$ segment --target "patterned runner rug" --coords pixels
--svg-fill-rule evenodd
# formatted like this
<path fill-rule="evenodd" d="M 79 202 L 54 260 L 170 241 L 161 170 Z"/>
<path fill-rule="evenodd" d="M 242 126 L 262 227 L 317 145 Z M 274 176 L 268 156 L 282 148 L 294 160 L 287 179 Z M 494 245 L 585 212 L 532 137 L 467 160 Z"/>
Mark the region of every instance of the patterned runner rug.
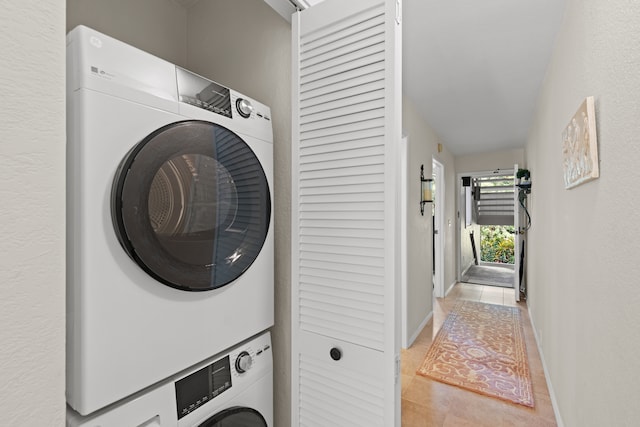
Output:
<path fill-rule="evenodd" d="M 456 304 L 433 341 L 417 373 L 435 380 L 467 389 L 482 394 L 495 397 L 530 407 L 534 407 L 529 364 L 523 334 L 521 314 L 518 308 L 462 300 Z"/>

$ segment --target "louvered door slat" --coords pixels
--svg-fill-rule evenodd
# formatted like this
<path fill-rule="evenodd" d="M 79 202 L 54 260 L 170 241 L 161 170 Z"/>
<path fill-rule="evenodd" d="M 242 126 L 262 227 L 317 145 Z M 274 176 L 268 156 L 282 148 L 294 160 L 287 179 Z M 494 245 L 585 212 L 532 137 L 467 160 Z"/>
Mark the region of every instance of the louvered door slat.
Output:
<path fill-rule="evenodd" d="M 305 112 L 308 108 L 325 104 L 332 102 L 347 100 L 352 97 L 365 95 L 373 92 L 377 97 L 384 97 L 384 79 L 381 78 L 377 80 L 370 80 L 361 84 L 343 88 L 342 90 L 333 92 L 320 92 L 314 96 L 307 96 L 304 100 L 300 100 L 300 111 Z"/>
<path fill-rule="evenodd" d="M 350 169 L 348 168 L 335 169 L 326 171 L 320 170 L 315 170 L 311 169 L 306 171 L 305 176 L 300 178 L 300 182 L 304 182 L 304 181 L 316 183 L 324 179 L 340 178 L 344 178 L 360 176 L 366 176 L 380 173 L 380 171 L 384 169 L 384 165 L 378 164 L 373 165 L 355 166 Z M 304 206 L 300 208 L 304 211 Z"/>
<path fill-rule="evenodd" d="M 300 325 L 306 332 L 321 336 L 329 337 L 353 344 L 355 344 L 363 348 L 374 349 L 383 345 L 383 340 L 378 334 L 371 334 L 367 331 L 361 329 L 354 326 L 345 326 L 342 324 L 336 324 L 330 321 L 326 318 L 314 317 L 308 315 L 300 320 Z"/>
<path fill-rule="evenodd" d="M 380 288 L 381 288 L 385 281 L 380 278 L 374 276 L 350 272 L 346 272 L 320 268 L 317 268 L 313 266 L 300 266 L 300 277 L 305 276 L 310 276 L 330 280 L 334 280 L 338 281 L 341 280 L 358 283 L 371 290 L 371 293 L 377 293 L 382 298 L 384 294 Z"/>
<path fill-rule="evenodd" d="M 384 106 L 384 93 L 380 90 L 373 90 L 370 91 L 359 93 L 355 95 L 342 98 L 338 100 L 329 100 L 320 101 L 313 105 L 301 109 L 301 117 L 304 117 L 329 111 L 335 111 L 341 109 L 345 109 L 351 106 L 373 101 L 378 101 L 382 102 L 382 106 Z"/>
<path fill-rule="evenodd" d="M 316 219 L 320 220 L 331 219 L 356 220 L 384 220 L 384 215 L 380 212 L 368 210 L 363 212 L 351 211 L 327 211 L 329 210 L 321 211 L 305 210 L 300 212 L 300 220 L 309 219 Z"/>
<path fill-rule="evenodd" d="M 336 48 L 307 61 L 301 70 L 303 75 L 307 76 L 314 73 L 339 66 L 350 60 L 356 60 L 378 53 L 384 53 L 384 34 L 379 32 L 363 35 L 364 37 L 348 45 Z"/>
<path fill-rule="evenodd" d="M 308 235 L 300 237 L 300 244 L 308 243 L 311 244 L 327 245 L 327 246 L 331 245 L 344 246 L 342 247 L 361 250 L 368 249 L 380 249 L 384 248 L 384 244 L 375 239 L 356 239 L 351 237 L 317 236 Z"/>
<path fill-rule="evenodd" d="M 336 185 L 320 187 L 321 186 L 313 186 L 302 188 L 300 190 L 300 196 L 329 196 L 341 194 L 347 194 L 359 195 L 367 193 L 376 194 L 380 194 L 375 190 L 385 187 L 381 184 L 377 184 L 365 183 L 366 184 L 348 185 Z M 311 227 L 326 226 L 323 224 L 316 224 L 314 225 L 307 221 L 307 225 Z"/>
<path fill-rule="evenodd" d="M 351 68 L 344 66 L 339 69 L 335 70 L 336 72 L 324 78 L 314 79 L 305 84 L 302 91 L 305 95 L 312 96 L 317 93 L 317 89 L 322 88 L 324 92 L 330 92 L 340 90 L 341 88 L 352 87 L 353 84 L 361 84 L 370 82 L 378 78 L 382 74 L 384 74 L 384 62 L 375 56 L 376 61 L 367 63 L 367 65 L 362 65 L 358 67 Z"/>
<path fill-rule="evenodd" d="M 384 107 L 384 99 L 381 98 L 350 104 L 342 102 L 338 104 L 333 103 L 328 105 L 323 105 L 326 109 L 316 113 L 304 115 L 304 123 L 309 124 L 315 122 L 323 122 L 330 119 L 337 118 L 350 114 L 354 111 L 360 111 L 360 112 L 376 110 L 382 110 Z"/>
<path fill-rule="evenodd" d="M 314 299 L 308 299 L 301 297 L 301 312 L 308 318 L 312 318 L 321 319 L 323 327 L 332 327 L 337 328 L 337 334 L 343 334 L 343 325 L 348 323 L 347 329 L 357 330 L 360 337 L 363 338 L 362 344 L 365 344 L 364 337 L 373 340 L 379 340 L 380 336 L 377 332 L 384 321 L 383 315 L 374 312 L 359 310 L 353 306 L 343 307 L 329 303 L 324 303 Z"/>
<path fill-rule="evenodd" d="M 384 69 L 381 64 L 374 64 L 365 69 L 360 69 L 352 72 L 351 79 L 345 79 L 335 78 L 330 81 L 320 82 L 314 82 L 314 86 L 304 88 L 304 99 L 311 99 L 325 95 L 331 95 L 334 97 L 343 97 L 353 89 L 355 89 L 355 93 L 364 93 L 358 90 L 370 83 L 373 88 L 376 83 L 384 81 Z"/>
<path fill-rule="evenodd" d="M 308 285 L 308 290 L 313 291 L 320 289 L 338 298 L 341 298 L 343 292 L 352 295 L 359 295 L 361 299 L 375 303 L 379 302 L 380 290 L 372 287 L 365 283 L 359 283 L 342 279 L 327 279 L 325 278 L 302 274 L 301 276 Z"/>
<path fill-rule="evenodd" d="M 370 149 L 373 147 L 384 147 L 384 141 L 383 137 L 379 135 L 379 129 L 370 129 L 364 131 L 350 132 L 332 137 L 318 138 L 311 140 L 306 140 L 307 146 L 300 148 L 300 160 L 307 159 L 310 155 L 321 154 L 331 152 L 349 152 L 353 150 L 363 149 Z"/>
<path fill-rule="evenodd" d="M 352 252 L 345 248 L 337 245 L 330 245 L 308 244 L 301 244 L 300 247 L 301 252 L 304 252 L 312 254 L 321 254 L 327 257 L 332 257 L 350 255 Z M 379 263 L 381 263 L 384 257 L 384 252 L 379 250 L 375 251 L 368 250 L 366 256 L 372 258 L 379 258 Z"/>
<path fill-rule="evenodd" d="M 301 220 L 300 223 L 302 227 L 317 228 L 344 228 L 348 229 L 353 228 L 367 230 L 373 230 L 380 229 L 383 225 L 383 221 L 377 221 L 355 220 L 348 221 L 343 219 L 327 220 L 309 219 L 311 220 Z"/>
<path fill-rule="evenodd" d="M 365 303 L 377 304 L 379 300 L 377 299 L 375 295 L 363 293 L 359 291 L 354 291 L 349 289 L 336 286 L 333 282 L 329 282 L 322 285 L 315 285 L 312 279 L 310 279 L 306 289 L 306 291 L 315 293 L 319 295 L 321 301 L 322 295 L 326 295 L 328 299 L 336 297 L 340 300 L 350 300 Z"/>
<path fill-rule="evenodd" d="M 380 145 L 367 145 L 360 147 L 350 147 L 342 150 L 332 147 L 325 147 L 324 150 L 315 150 L 315 153 L 301 152 L 300 161 L 303 164 L 323 162 L 345 159 L 379 156 L 384 156 L 384 147 Z"/>
<path fill-rule="evenodd" d="M 380 165 L 384 165 L 384 154 L 370 146 L 370 150 L 362 149 L 358 150 L 360 155 L 356 155 L 348 150 L 345 151 L 345 156 L 340 156 L 340 152 L 335 153 L 327 159 L 323 159 L 319 156 L 306 156 L 300 158 L 302 171 L 311 173 L 315 171 L 326 170 L 330 166 L 330 172 L 322 179 L 338 176 L 346 176 L 361 175 L 354 173 L 368 167 L 375 167 Z M 304 177 L 311 182 L 318 182 L 309 180 L 315 180 L 322 177 L 314 176 L 313 178 L 309 177 Z M 355 171 L 348 171 L 350 167 L 359 168 Z"/>
<path fill-rule="evenodd" d="M 380 44 L 372 47 L 369 54 L 365 55 L 365 51 L 356 52 L 340 57 L 333 58 L 334 65 L 330 67 L 310 73 L 304 75 L 301 79 L 301 84 L 311 84 L 315 82 L 322 82 L 324 85 L 331 81 L 329 79 L 335 77 L 345 77 L 349 78 L 352 76 L 344 74 L 367 67 L 371 64 L 378 64 L 384 61 L 384 53 L 383 49 L 384 45 Z M 360 75 L 363 73 L 355 73 L 354 74 Z M 373 66 L 371 69 L 374 70 Z M 366 68 L 364 71 L 367 72 Z"/>
<path fill-rule="evenodd" d="M 306 122 L 301 125 L 301 132 L 307 134 L 308 132 L 329 129 L 334 130 L 346 125 L 351 125 L 355 123 L 368 121 L 372 123 L 377 120 L 384 117 L 384 109 L 379 107 L 374 109 L 365 109 L 341 115 L 330 116 L 325 119 L 320 119 Z"/>
<path fill-rule="evenodd" d="M 367 254 L 365 255 L 360 255 L 346 254 L 323 252 L 319 250 L 317 251 L 302 251 L 305 259 L 328 262 L 339 263 L 344 263 L 358 265 L 368 265 L 374 267 L 379 267 L 383 257 L 377 258 Z"/>
<path fill-rule="evenodd" d="M 322 286 L 309 284 L 301 294 L 301 299 L 324 304 L 335 304 L 336 309 L 342 309 L 342 307 L 349 307 L 366 312 L 379 313 L 381 309 L 378 299 L 373 295 L 369 295 L 368 298 L 356 296 L 354 292 L 333 288 L 326 288 Z M 341 298 L 334 298 L 339 295 Z"/>
<path fill-rule="evenodd" d="M 374 5 L 371 9 L 362 11 L 356 15 L 352 15 L 347 17 L 337 25 L 328 25 L 301 37 L 300 42 L 301 53 L 304 53 L 300 61 L 303 65 L 306 58 L 311 57 L 320 49 L 337 41 L 344 40 L 351 36 L 359 34 L 373 27 L 384 28 L 384 12 Z"/>

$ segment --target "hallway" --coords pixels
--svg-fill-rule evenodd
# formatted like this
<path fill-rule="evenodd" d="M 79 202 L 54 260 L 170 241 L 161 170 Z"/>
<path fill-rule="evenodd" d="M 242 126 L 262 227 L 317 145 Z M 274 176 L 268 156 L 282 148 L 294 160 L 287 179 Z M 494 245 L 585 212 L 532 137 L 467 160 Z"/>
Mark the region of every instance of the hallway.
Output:
<path fill-rule="evenodd" d="M 446 427 L 469 426 L 477 427 L 518 426 L 557 426 L 542 366 L 525 303 L 515 303 L 512 289 L 488 286 L 458 283 L 446 298 L 436 298 L 433 316 L 411 347 L 402 351 L 402 427 Z M 524 333 L 530 365 L 535 404 L 533 409 L 513 404 L 441 383 L 416 375 L 416 371 L 421 363 L 432 341 L 433 337 L 444 321 L 449 311 L 459 299 L 520 307 L 524 323 Z"/>

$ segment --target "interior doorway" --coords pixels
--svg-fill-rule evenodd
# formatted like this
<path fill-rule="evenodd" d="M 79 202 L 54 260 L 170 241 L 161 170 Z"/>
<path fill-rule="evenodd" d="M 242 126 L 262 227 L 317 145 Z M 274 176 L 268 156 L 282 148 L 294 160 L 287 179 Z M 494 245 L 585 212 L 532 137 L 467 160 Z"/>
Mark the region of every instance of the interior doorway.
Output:
<path fill-rule="evenodd" d="M 515 267 L 515 234 L 514 179 L 513 170 L 499 170 L 458 174 L 460 216 L 459 221 L 459 237 L 457 245 L 458 257 L 458 278 L 460 282 L 509 288 L 513 287 Z"/>

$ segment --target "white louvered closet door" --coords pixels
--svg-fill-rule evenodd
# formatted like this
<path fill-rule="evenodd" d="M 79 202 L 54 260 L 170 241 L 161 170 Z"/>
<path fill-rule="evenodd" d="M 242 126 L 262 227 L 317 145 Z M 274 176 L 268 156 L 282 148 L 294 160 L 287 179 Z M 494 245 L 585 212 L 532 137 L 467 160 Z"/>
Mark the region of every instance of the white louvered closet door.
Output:
<path fill-rule="evenodd" d="M 400 2 L 395 0 L 327 0 L 295 15 L 293 21 L 293 62 L 292 246 L 292 426 L 317 427 L 400 427 L 399 330 L 399 267 L 398 250 L 399 174 L 397 160 L 401 135 L 401 51 Z"/>

